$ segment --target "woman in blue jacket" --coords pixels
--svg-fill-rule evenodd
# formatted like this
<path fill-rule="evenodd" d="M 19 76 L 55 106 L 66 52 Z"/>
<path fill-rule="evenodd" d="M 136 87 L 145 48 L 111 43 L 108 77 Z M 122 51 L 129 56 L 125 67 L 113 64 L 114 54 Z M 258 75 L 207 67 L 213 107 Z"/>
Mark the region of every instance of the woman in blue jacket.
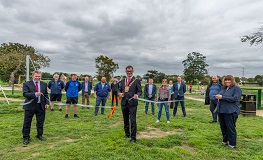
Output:
<path fill-rule="evenodd" d="M 240 98 L 242 94 L 242 93 L 241 89 L 237 86 L 234 78 L 232 75 L 228 75 L 226 76 L 225 76 L 222 83 L 223 85 L 221 88 L 220 92 L 216 95 L 216 99 L 220 100 L 219 101 L 217 110 L 219 118 L 220 126 L 223 138 L 223 142 L 222 143 L 226 145 L 226 148 L 236 148 L 236 140 L 237 136 L 236 131 L 236 121 L 240 112 Z"/>

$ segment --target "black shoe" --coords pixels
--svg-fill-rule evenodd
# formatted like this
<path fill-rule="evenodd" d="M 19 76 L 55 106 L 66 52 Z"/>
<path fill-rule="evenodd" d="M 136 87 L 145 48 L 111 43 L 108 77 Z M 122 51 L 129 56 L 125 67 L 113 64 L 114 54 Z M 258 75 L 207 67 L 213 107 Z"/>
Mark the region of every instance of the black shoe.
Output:
<path fill-rule="evenodd" d="M 76 114 L 74 114 L 75 119 L 76 118 L 78 118 L 80 117 Z"/>
<path fill-rule="evenodd" d="M 130 136 L 125 135 L 124 138 L 130 138 Z"/>
<path fill-rule="evenodd" d="M 42 141 L 46 141 L 46 140 L 42 135 L 38 135 L 35 137 Z"/>
<path fill-rule="evenodd" d="M 132 144 L 136 143 L 136 140 L 135 139 L 131 139 L 130 142 L 130 144 Z"/>
<path fill-rule="evenodd" d="M 102 113 L 100 114 L 104 115 L 106 114 Z"/>
<path fill-rule="evenodd" d="M 217 123 L 217 121 L 210 121 L 209 123 L 213 124 L 211 123 Z"/>
<path fill-rule="evenodd" d="M 65 118 L 68 118 L 68 114 L 67 115 L 66 113 Z"/>
<path fill-rule="evenodd" d="M 62 110 L 60 107 L 59 109 L 60 113 Z"/>
<path fill-rule="evenodd" d="M 54 110 L 52 107 L 51 109 L 52 113 Z"/>
<path fill-rule="evenodd" d="M 94 114 L 94 116 L 97 116 L 97 114 Z"/>
<path fill-rule="evenodd" d="M 152 115 L 155 115 L 155 113 L 152 113 Z"/>
<path fill-rule="evenodd" d="M 30 144 L 29 143 L 29 138 L 24 138 L 23 144 L 26 145 Z"/>
<path fill-rule="evenodd" d="M 144 113 L 147 114 L 147 112 Z"/>

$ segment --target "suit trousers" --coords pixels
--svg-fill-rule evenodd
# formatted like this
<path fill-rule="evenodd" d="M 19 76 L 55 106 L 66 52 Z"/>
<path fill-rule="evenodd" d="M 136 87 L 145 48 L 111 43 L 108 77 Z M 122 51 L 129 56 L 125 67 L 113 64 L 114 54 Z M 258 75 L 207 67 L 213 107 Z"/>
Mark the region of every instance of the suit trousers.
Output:
<path fill-rule="evenodd" d="M 174 105 L 173 115 L 175 116 L 177 112 L 178 103 L 180 102 L 182 108 L 182 112 L 185 118 L 186 116 L 186 112 L 184 102 L 184 96 L 179 96 L 179 94 L 176 98 L 175 96 L 175 100 L 179 100 L 180 101 L 176 101 Z"/>
<path fill-rule="evenodd" d="M 230 145 L 235 146 L 236 146 L 237 133 L 236 132 L 236 123 L 238 116 L 238 114 L 236 113 L 232 113 L 228 114 L 224 113 L 220 113 L 218 114 L 219 118 L 220 126 L 223 138 L 223 142 L 229 142 Z"/>
<path fill-rule="evenodd" d="M 90 105 L 90 97 L 88 93 L 86 91 L 82 96 L 82 104 L 85 104 L 85 100 L 86 100 L 86 104 L 89 105 Z"/>
<path fill-rule="evenodd" d="M 42 135 L 43 133 L 43 128 L 45 117 L 45 108 L 43 111 L 42 105 L 38 103 L 34 110 L 25 110 L 24 113 L 24 122 L 22 131 L 23 137 L 24 138 L 30 138 L 30 131 L 31 127 L 32 119 L 35 113 L 36 117 L 36 123 L 37 133 L 38 135 Z"/>
<path fill-rule="evenodd" d="M 137 128 L 136 120 L 137 106 L 131 106 L 127 103 L 126 105 L 122 106 L 121 105 L 122 109 L 124 124 L 124 130 L 127 137 L 132 137 L 130 138 L 136 140 L 136 136 Z M 130 127 L 131 125 L 131 129 L 130 131 Z"/>

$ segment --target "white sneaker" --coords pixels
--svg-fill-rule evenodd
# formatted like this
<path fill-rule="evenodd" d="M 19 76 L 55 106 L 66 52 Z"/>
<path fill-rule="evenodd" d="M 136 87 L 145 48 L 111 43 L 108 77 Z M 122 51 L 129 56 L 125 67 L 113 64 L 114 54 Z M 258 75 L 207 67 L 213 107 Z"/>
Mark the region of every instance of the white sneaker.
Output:
<path fill-rule="evenodd" d="M 156 123 L 159 123 L 161 121 L 157 120 L 156 119 Z"/>
<path fill-rule="evenodd" d="M 170 123 L 170 121 L 167 121 L 167 123 Z"/>

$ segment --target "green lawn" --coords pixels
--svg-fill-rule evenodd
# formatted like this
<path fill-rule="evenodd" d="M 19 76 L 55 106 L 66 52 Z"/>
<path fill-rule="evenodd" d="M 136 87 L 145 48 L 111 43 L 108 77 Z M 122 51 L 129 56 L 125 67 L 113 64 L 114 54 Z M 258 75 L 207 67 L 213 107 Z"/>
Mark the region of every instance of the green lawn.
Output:
<path fill-rule="evenodd" d="M 31 130 L 31 142 L 27 147 L 23 147 L 23 141 L 21 132 L 23 120 L 23 111 L 17 102 L 11 102 L 11 105 L 7 105 L 5 101 L 0 101 L 0 159 L 109 159 L 114 160 L 131 159 L 144 160 L 163 159 L 167 160 L 174 159 L 253 159 L 263 159 L 263 117 L 247 117 L 239 116 L 237 123 L 237 131 L 238 135 L 237 144 L 238 148 L 233 150 L 227 149 L 221 144 L 221 134 L 219 124 L 212 124 L 208 123 L 211 119 L 210 111 L 208 106 L 204 106 L 202 102 L 187 100 L 186 105 L 188 118 L 183 118 L 180 108 L 177 116 L 171 118 L 171 123 L 167 124 L 165 120 L 165 114 L 163 113 L 160 123 L 155 123 L 157 115 L 144 115 L 144 102 L 139 104 L 137 115 L 138 135 L 138 139 L 136 144 L 130 144 L 128 139 L 123 138 L 124 134 L 122 116 L 120 107 L 119 106 L 111 118 L 107 118 L 107 115 L 103 115 L 93 116 L 94 109 L 83 109 L 79 108 L 78 114 L 81 118 L 73 118 L 73 111 L 72 107 L 68 119 L 64 119 L 65 109 L 61 113 L 56 109 L 55 113 L 47 110 L 44 131 L 44 136 L 48 141 L 42 142 L 35 138 L 36 133 L 35 118 L 34 118 Z M 110 113 L 110 109 L 106 109 L 106 114 Z M 94 97 L 91 104 L 95 105 Z M 19 98 L 20 93 L 16 93 Z"/>

